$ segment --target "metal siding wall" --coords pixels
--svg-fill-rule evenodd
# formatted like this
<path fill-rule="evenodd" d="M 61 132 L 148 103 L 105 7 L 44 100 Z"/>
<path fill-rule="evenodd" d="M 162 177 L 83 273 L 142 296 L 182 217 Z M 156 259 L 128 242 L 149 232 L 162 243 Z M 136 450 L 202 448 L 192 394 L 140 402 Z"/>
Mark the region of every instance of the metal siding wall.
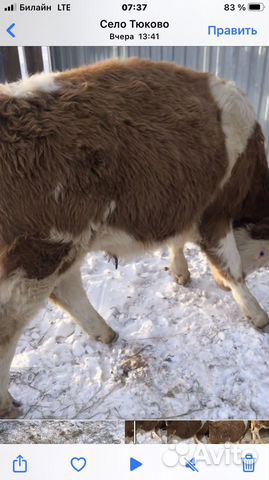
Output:
<path fill-rule="evenodd" d="M 226 79 L 233 80 L 248 96 L 252 102 L 257 112 L 259 120 L 262 125 L 268 146 L 269 140 L 269 47 L 54 47 L 50 49 L 52 65 L 53 69 L 62 70 L 69 68 L 91 63 L 113 57 L 129 57 L 136 56 L 151 59 L 156 61 L 160 60 L 171 61 L 175 62 L 180 65 L 187 66 L 194 69 L 212 72 Z"/>

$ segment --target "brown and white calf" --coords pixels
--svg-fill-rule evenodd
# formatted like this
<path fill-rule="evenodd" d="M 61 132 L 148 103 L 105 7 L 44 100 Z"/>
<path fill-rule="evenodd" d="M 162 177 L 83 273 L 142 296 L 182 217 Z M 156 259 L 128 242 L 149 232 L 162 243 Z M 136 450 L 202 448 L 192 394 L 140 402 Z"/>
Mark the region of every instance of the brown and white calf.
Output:
<path fill-rule="evenodd" d="M 174 436 L 177 436 L 182 439 L 188 439 L 193 437 L 197 443 L 200 443 L 203 437 L 207 435 L 209 444 L 234 443 L 240 442 L 248 430 L 251 422 L 245 421 L 206 421 L 208 422 L 200 421 L 167 421 L 167 430 L 168 442 L 173 440 Z"/>
<path fill-rule="evenodd" d="M 208 443 L 212 444 L 231 443 L 236 443 L 241 441 L 251 426 L 249 421 L 201 421 L 197 420 L 183 421 L 179 420 L 171 421 L 136 421 L 136 431 L 152 432 L 153 435 L 157 435 L 161 440 L 162 432 L 166 431 L 168 443 L 173 443 L 175 437 L 179 437 L 181 440 L 193 438 L 196 443 L 200 443 L 205 435 L 208 439 Z M 132 436 L 130 430 L 131 422 L 127 422 L 129 429 L 129 438 Z M 251 422 L 257 428 L 257 424 L 259 423 L 260 428 L 263 428 L 259 422 Z M 264 425 L 269 422 L 263 422 Z"/>
<path fill-rule="evenodd" d="M 9 371 L 18 338 L 29 320 L 49 296 L 70 313 L 90 336 L 105 343 L 111 343 L 117 336 L 90 304 L 82 285 L 79 265 L 87 252 L 102 250 L 119 257 L 169 245 L 173 250 L 172 272 L 179 279 L 186 277 L 187 268 L 182 249 L 186 241 L 196 242 L 207 255 L 217 282 L 230 290 L 242 311 L 256 327 L 263 328 L 268 322 L 268 317 L 246 286 L 245 276 L 268 262 L 269 238 L 269 179 L 262 132 L 248 99 L 234 85 L 213 75 L 184 69 L 172 64 L 131 59 L 127 61 L 114 60 L 67 72 L 37 75 L 20 82 L 0 86 L 0 407 L 0 416 L 16 415 L 16 404 L 8 393 Z"/>
<path fill-rule="evenodd" d="M 261 430 L 269 430 L 269 421 L 264 421 L 260 420 L 258 421 L 252 421 L 251 424 L 251 428 L 252 438 L 254 442 L 254 443 L 258 443 L 262 441 L 262 439 L 260 433 Z"/>

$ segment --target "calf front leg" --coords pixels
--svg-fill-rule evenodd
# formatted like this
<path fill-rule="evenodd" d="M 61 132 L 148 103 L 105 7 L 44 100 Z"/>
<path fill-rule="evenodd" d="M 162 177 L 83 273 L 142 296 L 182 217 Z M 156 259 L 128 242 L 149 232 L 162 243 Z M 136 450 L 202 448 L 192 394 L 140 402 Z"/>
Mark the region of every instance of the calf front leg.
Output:
<path fill-rule="evenodd" d="M 76 266 L 65 274 L 62 279 L 54 289 L 50 297 L 57 304 L 71 315 L 83 329 L 87 334 L 96 340 L 108 344 L 113 342 L 118 338 L 118 334 L 107 325 L 105 321 L 92 306 L 83 287 L 79 266 Z"/>
<path fill-rule="evenodd" d="M 258 443 L 261 439 L 259 431 L 259 429 L 255 427 L 253 428 L 251 428 L 251 433 L 252 439 L 254 443 Z"/>
<path fill-rule="evenodd" d="M 174 278 L 178 284 L 182 285 L 186 285 L 190 280 L 190 273 L 188 269 L 188 266 L 187 261 L 184 255 L 183 247 L 181 246 L 174 245 L 170 247 L 170 255 L 171 259 L 170 270 Z"/>
<path fill-rule="evenodd" d="M 9 376 L 10 367 L 15 353 L 17 343 L 25 326 L 42 305 L 44 300 L 48 297 L 50 288 L 49 283 L 39 282 L 24 278 L 22 273 L 19 271 L 13 273 L 12 277 L 0 280 L 0 418 L 15 418 L 20 415 L 19 403 L 14 400 L 8 392 Z"/>
<path fill-rule="evenodd" d="M 18 405 L 8 392 L 9 372 L 11 363 L 15 352 L 17 342 L 24 328 L 30 320 L 44 304 L 55 286 L 59 276 L 58 271 L 66 263 L 70 263 L 72 250 L 70 245 L 48 241 L 25 235 L 16 238 L 12 244 L 7 247 L 1 256 L 0 269 L 0 417 L 13 418 L 18 414 Z"/>
<path fill-rule="evenodd" d="M 258 328 L 263 328 L 269 323 L 269 319 L 267 314 L 261 307 L 246 285 L 243 273 L 241 259 L 235 240 L 234 235 L 232 230 L 229 230 L 224 237 L 217 239 L 213 245 L 209 242 L 204 242 L 202 246 L 213 268 L 213 273 L 215 273 L 215 278 L 218 284 L 222 283 L 225 288 L 230 289 L 243 314 Z"/>

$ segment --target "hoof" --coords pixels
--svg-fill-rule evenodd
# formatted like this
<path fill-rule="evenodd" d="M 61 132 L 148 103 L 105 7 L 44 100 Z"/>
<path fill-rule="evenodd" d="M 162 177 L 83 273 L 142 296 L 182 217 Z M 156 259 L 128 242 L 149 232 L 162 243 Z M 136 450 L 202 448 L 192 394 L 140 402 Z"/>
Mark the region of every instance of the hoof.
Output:
<path fill-rule="evenodd" d="M 191 281 L 191 276 L 189 271 L 182 273 L 178 273 L 171 268 L 167 267 L 164 268 L 165 271 L 169 271 L 176 282 L 177 283 L 182 286 L 184 286 L 188 285 Z"/>
<path fill-rule="evenodd" d="M 191 276 L 189 271 L 186 273 L 182 274 L 180 273 L 178 274 L 171 272 L 173 277 L 176 282 L 177 283 L 182 286 L 187 286 L 191 281 Z"/>
<path fill-rule="evenodd" d="M 109 331 L 102 335 L 100 335 L 96 337 L 96 341 L 109 345 L 114 343 L 118 340 L 119 336 L 119 334 L 113 330 L 111 329 L 109 329 Z"/>
<path fill-rule="evenodd" d="M 8 400 L 3 407 L 0 407 L 0 419 L 15 419 L 21 416 L 22 414 L 21 406 L 22 406 L 21 402 L 20 402 L 16 400 L 9 394 L 9 396 Z"/>
<path fill-rule="evenodd" d="M 13 406 L 17 408 L 23 407 L 22 406 L 22 402 L 19 401 L 15 399 L 14 398 L 10 393 L 9 396 L 9 397 L 11 401 Z"/>
<path fill-rule="evenodd" d="M 262 311 L 260 314 L 256 315 L 256 317 L 255 318 L 251 318 L 251 320 L 253 324 L 257 329 L 265 331 L 265 329 L 268 329 L 269 325 L 269 318 L 266 312 Z"/>
<path fill-rule="evenodd" d="M 219 282 L 216 281 L 217 286 L 221 289 L 225 291 L 229 292 L 231 291 L 230 287 L 225 286 L 223 283 Z"/>
<path fill-rule="evenodd" d="M 22 416 L 22 412 L 21 408 L 20 408 L 13 406 L 12 407 L 2 418 L 9 419 L 16 419 Z"/>
<path fill-rule="evenodd" d="M 114 332 L 114 337 L 110 343 L 111 345 L 117 342 L 119 338 L 119 333 L 115 332 Z"/>

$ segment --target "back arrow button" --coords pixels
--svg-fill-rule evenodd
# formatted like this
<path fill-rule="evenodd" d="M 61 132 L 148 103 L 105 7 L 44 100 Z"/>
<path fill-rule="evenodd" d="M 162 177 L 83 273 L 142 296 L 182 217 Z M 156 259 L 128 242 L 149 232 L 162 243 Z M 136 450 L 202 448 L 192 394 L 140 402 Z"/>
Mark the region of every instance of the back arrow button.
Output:
<path fill-rule="evenodd" d="M 15 23 L 12 23 L 6 30 L 9 35 L 13 38 L 17 37 L 16 36 L 13 31 L 14 26 L 15 28 Z"/>

